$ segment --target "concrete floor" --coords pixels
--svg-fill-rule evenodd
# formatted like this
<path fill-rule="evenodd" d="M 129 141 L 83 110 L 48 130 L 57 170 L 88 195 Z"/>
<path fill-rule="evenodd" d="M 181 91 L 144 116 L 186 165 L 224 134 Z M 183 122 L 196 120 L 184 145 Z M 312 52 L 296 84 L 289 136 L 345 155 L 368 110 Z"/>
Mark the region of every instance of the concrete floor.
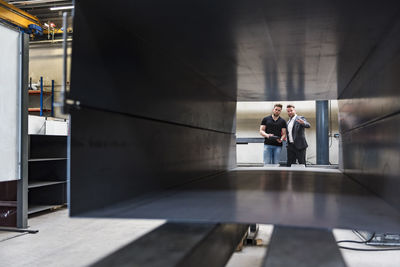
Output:
<path fill-rule="evenodd" d="M 400 251 L 396 251 L 366 252 L 341 249 L 342 255 L 348 267 L 400 267 Z M 264 241 L 262 246 L 245 246 L 242 251 L 234 253 L 226 266 L 229 267 L 257 266 L 261 266 L 263 259 L 268 248 L 268 244 L 273 230 L 273 225 L 260 225 L 258 237 Z M 351 230 L 335 229 L 333 231 L 334 236 L 337 241 L 342 240 L 352 240 L 361 241 Z M 347 243 L 341 245 L 349 247 L 368 249 L 377 247 L 368 246 L 361 244 L 357 244 Z"/>
<path fill-rule="evenodd" d="M 35 217 L 29 220 L 30 228 L 39 230 L 38 234 L 24 234 L 8 232 L 0 232 L 0 266 L 16 267 L 21 266 L 87 266 L 144 234 L 165 222 L 161 220 L 140 220 L 69 218 L 67 210 L 63 209 L 58 211 Z M 386 267 L 400 267 L 400 251 L 376 252 L 362 252 L 346 250 L 341 250 L 348 267 L 375 267 L 379 266 Z M 262 239 L 263 243 L 261 246 L 245 246 L 241 252 L 234 252 L 226 267 L 261 266 L 273 228 L 271 225 L 260 225 L 258 238 Z M 335 229 L 334 233 L 336 240 L 346 239 L 359 240 L 350 230 Z M 347 244 L 352 247 L 357 244 Z M 357 247 L 367 247 L 362 245 Z"/>
<path fill-rule="evenodd" d="M 50 213 L 29 219 L 28 223 L 31 229 L 37 229 L 40 233 L 23 235 L 7 232 L 0 232 L 0 266 L 7 266 L 11 267 L 24 266 L 59 266 L 86 266 L 123 246 L 133 240 L 164 223 L 162 220 L 140 220 L 106 219 L 69 218 L 67 209 L 62 210 Z M 2 241 L 13 236 L 17 237 Z"/>

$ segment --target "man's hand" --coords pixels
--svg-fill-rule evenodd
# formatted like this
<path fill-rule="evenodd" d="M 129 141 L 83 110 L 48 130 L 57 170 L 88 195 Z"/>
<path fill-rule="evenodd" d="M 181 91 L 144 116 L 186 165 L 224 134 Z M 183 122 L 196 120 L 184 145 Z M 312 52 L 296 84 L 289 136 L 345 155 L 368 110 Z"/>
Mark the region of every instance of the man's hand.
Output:
<path fill-rule="evenodd" d="M 281 139 L 277 139 L 278 144 L 279 143 L 282 143 L 282 140 Z"/>
<path fill-rule="evenodd" d="M 297 119 L 295 120 L 301 124 L 304 124 L 305 122 L 305 121 L 301 119 Z"/>

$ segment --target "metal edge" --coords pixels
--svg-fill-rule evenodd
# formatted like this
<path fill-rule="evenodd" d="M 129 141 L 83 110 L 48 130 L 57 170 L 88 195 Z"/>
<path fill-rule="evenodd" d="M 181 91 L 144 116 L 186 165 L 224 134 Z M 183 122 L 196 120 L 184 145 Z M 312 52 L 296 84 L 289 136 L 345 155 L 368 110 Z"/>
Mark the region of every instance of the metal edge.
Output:
<path fill-rule="evenodd" d="M 29 35 L 22 32 L 20 34 L 19 63 L 20 67 L 19 80 L 19 100 L 20 104 L 19 109 L 19 123 L 20 127 L 19 132 L 19 178 L 17 188 L 17 228 L 27 228 L 28 202 L 28 132 L 28 85 L 29 51 Z"/>

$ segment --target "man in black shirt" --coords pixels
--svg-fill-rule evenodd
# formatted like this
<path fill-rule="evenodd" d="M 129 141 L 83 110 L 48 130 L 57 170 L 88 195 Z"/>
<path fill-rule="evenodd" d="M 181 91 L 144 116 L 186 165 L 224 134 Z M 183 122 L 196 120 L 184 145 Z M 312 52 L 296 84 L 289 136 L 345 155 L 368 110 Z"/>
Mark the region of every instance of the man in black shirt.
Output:
<path fill-rule="evenodd" d="M 280 153 L 282 148 L 282 141 L 286 139 L 286 121 L 280 117 L 280 115 L 282 108 L 282 104 L 275 104 L 272 111 L 272 115 L 265 117 L 262 121 L 260 127 L 260 135 L 265 136 L 264 147 L 264 152 L 263 156 L 264 160 L 264 165 L 271 164 L 279 164 Z"/>

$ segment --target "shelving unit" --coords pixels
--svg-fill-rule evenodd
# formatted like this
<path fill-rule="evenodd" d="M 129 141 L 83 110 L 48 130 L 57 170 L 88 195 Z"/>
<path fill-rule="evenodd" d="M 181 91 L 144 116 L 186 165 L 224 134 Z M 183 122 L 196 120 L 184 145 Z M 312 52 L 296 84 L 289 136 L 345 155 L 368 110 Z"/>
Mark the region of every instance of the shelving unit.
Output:
<path fill-rule="evenodd" d="M 29 135 L 29 148 L 28 171 L 28 215 L 42 211 L 49 210 L 62 206 L 66 204 L 67 168 L 67 136 L 43 135 Z"/>
<path fill-rule="evenodd" d="M 0 226 L 5 227 L 15 227 L 17 222 L 17 210 L 18 206 L 17 195 L 17 181 L 9 181 L 0 183 L 0 215 L 1 213 L 0 220 Z"/>
<path fill-rule="evenodd" d="M 44 91 L 43 77 L 40 77 L 40 90 L 28 90 L 29 95 L 39 95 L 40 97 L 40 107 L 32 107 L 28 108 L 28 112 L 32 112 L 36 113 L 38 112 L 40 116 L 43 116 L 45 112 L 46 113 L 50 113 L 53 118 L 54 114 L 54 80 L 52 80 L 51 87 L 51 92 L 49 91 Z M 50 95 L 51 97 L 51 107 L 50 109 L 46 108 L 44 108 L 44 96 L 46 95 Z M 32 88 L 32 85 L 30 85 L 30 88 Z"/>

